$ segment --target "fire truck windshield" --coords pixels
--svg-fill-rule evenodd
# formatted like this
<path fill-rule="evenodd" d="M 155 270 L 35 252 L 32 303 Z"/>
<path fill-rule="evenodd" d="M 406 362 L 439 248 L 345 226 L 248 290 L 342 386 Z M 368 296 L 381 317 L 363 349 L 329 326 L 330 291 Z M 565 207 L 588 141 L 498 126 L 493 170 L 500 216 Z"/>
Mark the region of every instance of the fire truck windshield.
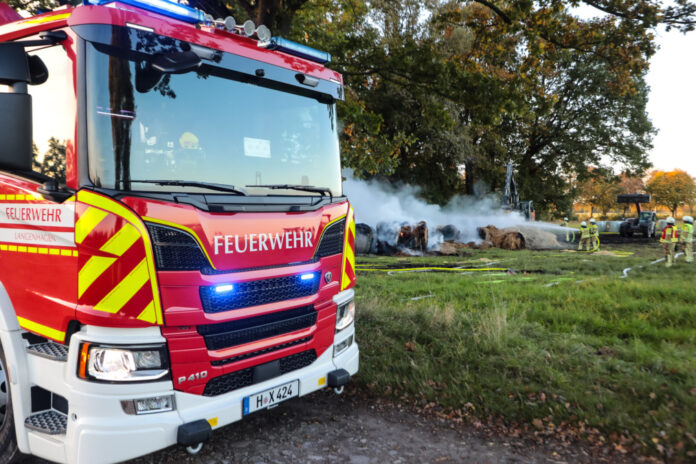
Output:
<path fill-rule="evenodd" d="M 254 65 L 260 70 L 251 76 L 233 68 L 234 58 L 225 59 L 221 52 L 215 60 L 187 62 L 188 72 L 164 73 L 141 54 L 132 52 L 132 43 L 126 51 L 113 46 L 113 35 L 111 45 L 86 42 L 86 107 L 87 143 L 90 179 L 97 186 L 111 189 L 164 192 L 176 191 L 210 193 L 208 185 L 228 186 L 233 190 L 242 186 L 248 195 L 322 195 L 321 191 L 299 188 L 277 189 L 277 185 L 302 186 L 320 186 L 333 196 L 341 195 L 340 161 L 336 112 L 333 98 L 308 89 L 262 78 L 264 63 Z M 155 178 L 157 182 L 141 181 Z"/>

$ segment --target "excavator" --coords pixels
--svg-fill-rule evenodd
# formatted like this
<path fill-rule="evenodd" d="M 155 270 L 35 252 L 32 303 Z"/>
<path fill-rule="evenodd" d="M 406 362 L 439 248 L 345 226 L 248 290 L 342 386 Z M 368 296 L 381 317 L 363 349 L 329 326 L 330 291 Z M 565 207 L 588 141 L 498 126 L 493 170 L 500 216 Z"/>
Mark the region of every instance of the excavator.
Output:
<path fill-rule="evenodd" d="M 507 162 L 505 188 L 502 200 L 502 208 L 507 211 L 517 211 L 523 214 L 528 221 L 535 221 L 535 213 L 533 201 L 520 201 L 518 188 L 514 176 L 514 169 L 512 161 Z"/>

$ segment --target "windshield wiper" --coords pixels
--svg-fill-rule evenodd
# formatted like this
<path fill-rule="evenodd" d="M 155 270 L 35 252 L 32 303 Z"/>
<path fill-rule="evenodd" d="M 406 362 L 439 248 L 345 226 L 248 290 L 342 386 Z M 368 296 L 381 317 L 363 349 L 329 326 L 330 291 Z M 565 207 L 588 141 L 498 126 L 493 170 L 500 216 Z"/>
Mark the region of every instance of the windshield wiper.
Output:
<path fill-rule="evenodd" d="M 245 190 L 231 185 L 193 181 L 167 180 L 130 180 L 131 183 L 150 183 L 163 186 L 170 186 L 195 187 L 206 188 L 219 191 L 233 193 L 244 196 L 248 195 Z"/>
<path fill-rule="evenodd" d="M 254 187 L 274 189 L 285 189 L 319 193 L 323 196 L 326 194 L 333 199 L 332 193 L 330 189 L 326 187 L 321 187 L 306 185 L 280 184 L 264 184 L 260 185 L 246 185 L 246 187 Z"/>

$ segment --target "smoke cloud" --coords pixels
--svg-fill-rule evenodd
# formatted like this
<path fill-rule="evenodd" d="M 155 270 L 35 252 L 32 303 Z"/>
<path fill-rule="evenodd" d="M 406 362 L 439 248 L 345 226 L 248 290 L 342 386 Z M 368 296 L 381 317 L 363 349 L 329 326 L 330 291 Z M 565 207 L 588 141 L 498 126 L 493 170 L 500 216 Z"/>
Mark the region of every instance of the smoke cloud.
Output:
<path fill-rule="evenodd" d="M 489 225 L 504 228 L 522 225 L 526 222 L 524 216 L 517 212 L 505 212 L 500 209 L 500 199 L 491 196 L 479 199 L 457 195 L 445 206 L 429 204 L 418 197 L 420 188 L 407 185 L 396 188 L 390 185 L 376 181 L 366 181 L 354 179 L 351 171 L 345 170 L 344 190 L 355 210 L 356 222 L 369 224 L 376 232 L 379 223 L 392 223 L 398 225 L 403 223 L 414 224 L 420 221 L 426 221 L 429 229 L 428 248 L 436 248 L 443 240 L 443 235 L 436 232 L 438 226 L 453 225 L 460 230 L 459 242 L 480 241 L 477 228 Z M 392 241 L 387 237 L 379 236 L 380 240 Z"/>

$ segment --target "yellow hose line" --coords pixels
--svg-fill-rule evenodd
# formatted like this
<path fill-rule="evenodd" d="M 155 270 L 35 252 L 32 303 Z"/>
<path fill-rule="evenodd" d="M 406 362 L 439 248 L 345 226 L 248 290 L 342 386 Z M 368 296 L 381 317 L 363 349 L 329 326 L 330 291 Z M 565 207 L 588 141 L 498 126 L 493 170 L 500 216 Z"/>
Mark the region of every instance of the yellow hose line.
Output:
<path fill-rule="evenodd" d="M 432 270 L 452 272 L 460 272 L 483 271 L 507 271 L 507 268 L 454 268 L 432 267 L 423 267 L 421 268 L 401 268 L 397 269 L 379 268 L 357 268 L 356 271 L 379 272 L 397 272 L 420 271 Z"/>
<path fill-rule="evenodd" d="M 580 252 L 585 252 L 589 253 L 597 251 L 599 249 L 600 243 L 599 236 L 596 236 L 596 246 L 591 250 L 576 250 Z"/>

